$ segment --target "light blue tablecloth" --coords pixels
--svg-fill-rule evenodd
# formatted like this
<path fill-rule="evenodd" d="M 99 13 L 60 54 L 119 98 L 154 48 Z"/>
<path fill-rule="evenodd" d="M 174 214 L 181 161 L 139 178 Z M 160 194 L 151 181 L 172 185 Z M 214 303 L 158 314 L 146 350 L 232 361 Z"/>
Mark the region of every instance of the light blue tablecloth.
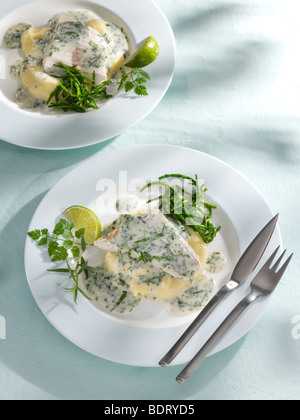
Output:
<path fill-rule="evenodd" d="M 299 210 L 300 172 L 300 61 L 299 57 L 300 27 L 298 22 L 300 9 L 298 1 L 264 0 L 156 0 L 168 18 L 174 30 L 178 50 L 176 71 L 172 85 L 159 106 L 144 120 L 124 134 L 105 143 L 79 150 L 50 152 L 23 149 L 0 141 L 0 321 L 2 332 L 0 339 L 0 399 L 137 399 L 187 400 L 218 399 L 300 399 L 300 298 L 299 241 L 300 223 Z M 268 310 L 255 328 L 236 344 L 222 352 L 207 359 L 185 385 L 179 385 L 175 381 L 179 368 L 141 368 L 124 366 L 96 358 L 73 345 L 57 332 L 41 314 L 28 288 L 24 270 L 23 257 L 26 230 L 36 208 L 49 189 L 65 174 L 90 156 L 128 145 L 157 143 L 180 145 L 203 151 L 222 159 L 240 171 L 257 186 L 275 212 L 280 212 L 280 225 L 284 246 L 295 253 L 295 257 Z M 6 320 L 6 340 L 3 339 L 3 325 Z"/>

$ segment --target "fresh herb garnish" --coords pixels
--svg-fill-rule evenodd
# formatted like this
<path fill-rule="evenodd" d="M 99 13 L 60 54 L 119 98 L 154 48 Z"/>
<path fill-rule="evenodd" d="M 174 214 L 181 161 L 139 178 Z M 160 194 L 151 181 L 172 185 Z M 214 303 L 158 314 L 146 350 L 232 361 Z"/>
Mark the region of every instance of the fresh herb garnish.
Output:
<path fill-rule="evenodd" d="M 106 87 L 112 83 L 112 79 L 109 79 L 99 84 L 95 83 L 95 71 L 92 78 L 85 75 L 74 66 L 70 67 L 60 63 L 55 66 L 64 70 L 65 75 L 61 77 L 53 76 L 61 79 L 58 85 L 53 91 L 49 97 L 47 104 L 49 108 L 60 109 L 66 112 L 73 111 L 83 113 L 90 109 L 98 109 L 97 100 L 102 99 L 108 99 L 113 96 L 107 94 Z M 141 69 L 132 69 L 129 73 L 123 72 L 119 83 L 118 90 L 125 88 L 126 93 L 133 90 L 136 95 L 143 96 L 148 95 L 145 83 L 150 80 L 149 74 Z M 94 59 L 93 64 L 101 58 L 101 54 Z"/>
<path fill-rule="evenodd" d="M 48 229 L 36 230 L 27 233 L 28 235 L 37 242 L 39 247 L 46 246 L 52 262 L 66 262 L 67 268 L 60 268 L 48 270 L 49 272 L 64 273 L 68 273 L 74 283 L 74 287 L 68 288 L 63 287 L 64 290 L 73 293 L 74 302 L 77 303 L 78 292 L 82 294 L 85 298 L 90 299 L 79 286 L 79 276 L 88 269 L 88 262 L 83 258 L 83 254 L 86 248 L 85 238 L 84 240 L 85 229 L 79 229 L 73 233 L 74 225 L 66 220 L 62 218 L 56 225 L 51 234 Z"/>
<path fill-rule="evenodd" d="M 120 90 L 125 87 L 125 92 L 128 93 L 126 92 L 134 91 L 135 94 L 139 96 L 147 96 L 148 94 L 147 89 L 145 85 L 150 79 L 150 77 L 148 73 L 140 68 L 135 68 L 128 73 L 124 72 L 122 75 L 119 86 L 119 90 Z"/>
<path fill-rule="evenodd" d="M 150 199 L 148 203 L 159 200 L 159 206 L 165 215 L 169 216 L 174 219 L 179 221 L 184 225 L 188 225 L 201 236 L 205 243 L 209 243 L 214 240 L 221 227 L 216 227 L 210 219 L 216 206 L 206 202 L 204 198 L 207 190 L 199 181 L 197 174 L 194 179 L 188 176 L 177 174 L 167 174 L 158 178 L 158 181 L 151 182 L 142 188 L 141 192 L 153 186 L 159 186 L 163 187 L 163 193 L 157 197 Z M 177 185 L 173 186 L 169 184 L 167 180 L 171 178 L 177 178 L 183 180 L 187 180 L 189 185 L 192 186 L 192 191 L 187 190 L 181 185 Z"/>

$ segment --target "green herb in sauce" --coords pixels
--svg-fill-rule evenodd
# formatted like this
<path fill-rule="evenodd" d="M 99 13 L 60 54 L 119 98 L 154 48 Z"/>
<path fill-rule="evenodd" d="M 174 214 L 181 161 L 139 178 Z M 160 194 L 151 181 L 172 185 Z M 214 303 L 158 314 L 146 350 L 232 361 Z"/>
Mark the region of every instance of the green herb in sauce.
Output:
<path fill-rule="evenodd" d="M 20 23 L 15 25 L 8 29 L 3 38 L 2 42 L 4 47 L 10 49 L 16 49 L 21 48 L 21 39 L 22 35 L 26 30 L 32 26 L 31 24 L 27 23 Z"/>
<path fill-rule="evenodd" d="M 119 199 L 116 204 L 116 208 L 118 212 L 123 213 L 131 213 L 136 210 L 136 209 L 138 205 L 139 201 L 137 198 L 132 196 L 127 196 L 129 197 L 121 198 Z"/>
<path fill-rule="evenodd" d="M 202 275 L 199 280 L 194 281 L 192 285 L 181 293 L 175 298 L 167 301 L 166 303 L 166 307 L 170 314 L 174 316 L 179 316 L 201 310 L 205 307 L 214 295 L 216 287 L 214 280 L 206 275 Z"/>
<path fill-rule="evenodd" d="M 226 266 L 227 262 L 227 259 L 225 255 L 220 252 L 213 252 L 209 254 L 206 264 L 206 269 L 211 273 L 218 273 L 222 271 Z"/>
<path fill-rule="evenodd" d="M 24 87 L 20 87 L 14 94 L 13 98 L 16 103 L 23 109 L 25 109 L 29 111 L 35 111 L 44 109 L 46 105 L 46 102 L 33 97 L 28 91 L 29 90 L 22 88 Z"/>
<path fill-rule="evenodd" d="M 90 296 L 103 307 L 107 309 L 110 312 L 117 314 L 125 314 L 130 312 L 136 308 L 140 302 L 140 299 L 136 297 L 131 293 L 130 289 L 122 275 L 114 276 L 104 267 L 100 267 L 95 270 L 95 272 L 90 273 L 89 277 L 83 281 L 86 289 Z"/>

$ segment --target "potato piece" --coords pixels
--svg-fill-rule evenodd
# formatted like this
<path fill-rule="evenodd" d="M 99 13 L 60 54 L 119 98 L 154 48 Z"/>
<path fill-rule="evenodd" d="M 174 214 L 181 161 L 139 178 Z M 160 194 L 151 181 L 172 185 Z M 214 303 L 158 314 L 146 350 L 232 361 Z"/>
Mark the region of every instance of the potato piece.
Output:
<path fill-rule="evenodd" d="M 133 295 L 137 297 L 154 298 L 156 297 L 158 289 L 157 285 L 150 282 L 148 283 L 144 282 L 140 282 L 140 277 L 145 276 L 149 277 L 153 276 L 153 279 L 157 274 L 155 268 L 151 268 L 146 264 L 136 269 L 132 275 L 132 280 L 130 283 L 130 288 Z"/>
<path fill-rule="evenodd" d="M 24 32 L 21 38 L 21 43 L 22 51 L 24 52 L 25 56 L 35 56 L 37 55 L 38 49 L 36 42 L 41 39 L 45 37 L 49 29 L 50 28 L 39 29 L 35 29 L 37 28 L 30 27 L 29 29 Z"/>
<path fill-rule="evenodd" d="M 43 101 L 47 101 L 50 95 L 59 83 L 57 79 L 50 76 L 42 71 L 40 67 L 34 62 L 32 62 L 27 64 L 24 70 L 20 75 L 22 84 L 29 92 L 32 96 Z"/>
<path fill-rule="evenodd" d="M 113 252 L 107 252 L 105 259 L 105 263 L 104 264 L 108 271 L 110 271 L 112 274 L 117 275 L 118 273 L 118 259 L 117 254 L 116 254 Z"/>
<path fill-rule="evenodd" d="M 125 61 L 124 54 L 123 56 L 122 52 L 118 52 L 115 59 L 112 62 L 112 64 L 108 72 L 110 74 L 115 72 L 120 69 L 123 65 Z"/>
<path fill-rule="evenodd" d="M 172 278 L 171 276 L 165 276 L 161 281 L 159 285 L 150 284 L 144 283 L 131 283 L 130 286 L 131 291 L 136 297 L 155 298 L 160 300 L 171 299 L 175 297 L 182 291 L 190 285 L 189 282 L 179 279 Z"/>
<path fill-rule="evenodd" d="M 191 228 L 187 227 L 187 229 L 190 235 L 189 244 L 193 249 L 199 258 L 200 261 L 202 265 L 202 270 L 199 276 L 197 275 L 198 278 L 203 272 L 205 268 L 208 254 L 207 247 L 206 243 L 203 240 L 199 234 Z"/>
<path fill-rule="evenodd" d="M 102 21 L 98 19 L 94 19 L 86 23 L 86 26 L 88 26 L 92 28 L 97 31 L 100 35 L 104 35 L 106 32 L 106 27 L 105 22 Z"/>
<path fill-rule="evenodd" d="M 32 84 L 28 89 L 32 96 L 33 96 L 46 102 L 48 101 L 50 95 L 56 87 L 58 83 L 57 79 L 54 78 L 41 71 L 38 71 L 33 73 Z"/>
<path fill-rule="evenodd" d="M 157 286 L 150 286 L 149 284 L 143 283 L 131 283 L 130 285 L 130 289 L 132 293 L 134 296 L 139 298 L 141 297 L 148 298 L 152 298 L 156 297 L 156 294 Z"/>
<path fill-rule="evenodd" d="M 174 298 L 175 297 L 182 291 L 187 288 L 190 284 L 189 282 L 179 279 L 172 278 L 171 276 L 166 276 L 161 282 L 158 289 L 157 298 L 161 300 L 170 299 Z"/>

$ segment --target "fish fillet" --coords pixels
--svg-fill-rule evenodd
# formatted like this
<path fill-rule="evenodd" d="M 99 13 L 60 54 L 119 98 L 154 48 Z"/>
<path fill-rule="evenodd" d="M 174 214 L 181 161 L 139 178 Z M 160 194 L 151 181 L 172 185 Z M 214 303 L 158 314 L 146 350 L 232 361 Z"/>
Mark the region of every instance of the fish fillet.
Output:
<path fill-rule="evenodd" d="M 86 23 L 92 20 L 97 18 L 97 16 L 93 13 L 85 9 L 75 9 L 67 12 L 59 13 L 52 17 L 49 22 L 49 26 L 50 26 L 54 27 L 62 23 L 73 21 L 79 21 L 83 23 Z"/>
<path fill-rule="evenodd" d="M 141 269 L 142 266 L 155 267 L 157 271 L 165 273 L 177 279 L 185 280 L 189 281 L 197 276 L 202 270 L 202 266 L 198 256 L 179 231 L 159 210 L 153 210 L 142 213 L 121 215 L 114 231 L 96 241 L 95 245 L 101 249 L 117 253 L 119 257 L 119 269 L 133 273 Z"/>
<path fill-rule="evenodd" d="M 78 21 L 66 21 L 68 22 L 59 23 L 54 30 L 51 41 L 45 50 L 45 57 L 43 61 L 43 67 L 46 73 L 59 76 L 63 75 L 65 71 L 55 66 L 60 62 L 67 66 L 76 66 L 82 73 L 91 78 L 95 75 L 96 84 L 99 84 L 107 79 L 107 71 L 108 71 L 106 58 L 108 53 L 106 44 L 100 34 L 95 30 Z"/>

